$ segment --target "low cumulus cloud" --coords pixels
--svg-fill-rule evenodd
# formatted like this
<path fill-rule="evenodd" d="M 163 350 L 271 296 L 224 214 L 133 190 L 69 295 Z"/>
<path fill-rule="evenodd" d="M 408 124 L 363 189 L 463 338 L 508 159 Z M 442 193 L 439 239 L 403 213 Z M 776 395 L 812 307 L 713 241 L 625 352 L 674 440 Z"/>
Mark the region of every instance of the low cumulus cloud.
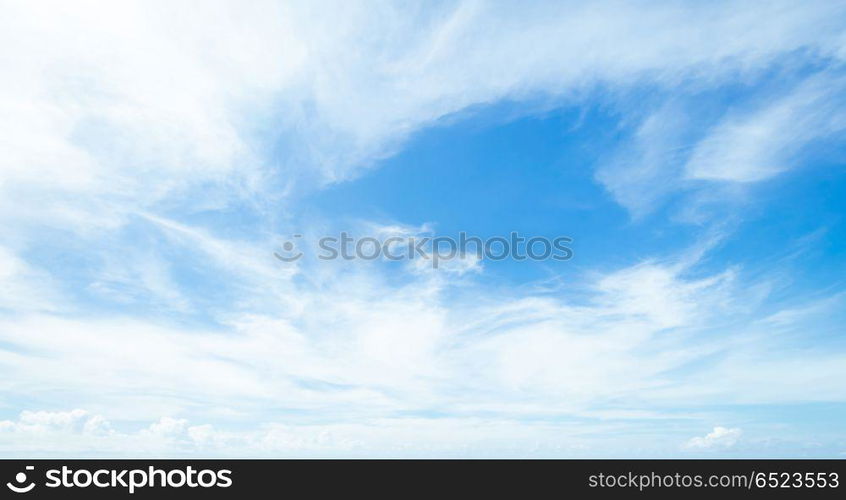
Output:
<path fill-rule="evenodd" d="M 724 450 L 733 447 L 738 441 L 742 435 L 742 430 L 739 428 L 728 428 L 721 426 L 715 426 L 713 430 L 704 436 L 699 436 L 691 438 L 685 445 L 686 448 L 692 450 L 711 450 L 720 449 Z"/>

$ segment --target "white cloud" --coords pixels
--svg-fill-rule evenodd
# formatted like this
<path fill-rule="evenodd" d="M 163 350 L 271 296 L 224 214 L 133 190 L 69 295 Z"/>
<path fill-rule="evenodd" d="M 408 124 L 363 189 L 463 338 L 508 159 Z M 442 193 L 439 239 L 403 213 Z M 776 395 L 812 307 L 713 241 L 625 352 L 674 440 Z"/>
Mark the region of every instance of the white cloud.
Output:
<path fill-rule="evenodd" d="M 732 7 L 733 16 L 726 16 L 722 4 L 683 6 L 674 3 L 637 6 L 616 2 L 522 6 L 468 1 L 457 5 L 429 5 L 424 16 L 412 8 L 349 2 L 325 8 L 311 2 L 231 4 L 223 2 L 185 3 L 5 3 L 2 25 L 5 76 L 0 84 L 0 133 L 6 140 L 0 173 L 6 217 L 91 228 L 119 225 L 125 212 L 148 208 L 164 199 L 185 204 L 190 187 L 205 186 L 204 196 L 189 203 L 217 207 L 234 193 L 258 191 L 275 174 L 274 189 L 305 175 L 323 182 L 344 179 L 394 150 L 406 136 L 438 119 L 474 105 L 506 99 L 529 99 L 537 95 L 566 96 L 597 83 L 623 87 L 643 81 L 670 86 L 691 78 L 704 85 L 765 68 L 775 57 L 802 49 L 823 57 L 842 53 L 842 32 L 835 20 L 842 7 L 828 2 L 799 5 L 787 2 Z M 721 175 L 703 159 L 690 167 L 696 176 Z M 741 124 L 726 126 L 750 139 L 758 128 Z M 271 163 L 263 158 L 269 139 L 277 156 Z M 749 165 L 751 179 L 773 166 Z M 48 207 L 27 200 L 47 196 L 53 201 Z M 212 196 L 208 187 L 222 183 L 226 187 Z"/>
<path fill-rule="evenodd" d="M 725 449 L 733 447 L 741 437 L 742 433 L 741 429 L 737 428 L 728 428 L 717 425 L 714 429 L 703 437 L 692 437 L 684 446 L 689 449 L 700 450 Z"/>
<path fill-rule="evenodd" d="M 529 99 L 540 94 L 564 99 L 594 84 L 606 84 L 618 88 L 645 81 L 672 86 L 691 78 L 705 85 L 765 68 L 776 57 L 802 48 L 823 56 L 836 54 L 840 47 L 840 28 L 828 18 L 832 5 L 817 4 L 812 8 L 800 8 L 785 2 L 745 7 L 732 6 L 733 16 L 725 16 L 721 4 L 690 6 L 659 4 L 636 7 L 622 2 L 593 2 L 589 4 L 553 4 L 515 9 L 511 5 L 466 2 L 453 9 L 434 10 L 435 14 L 413 20 L 390 8 L 382 12 L 363 12 L 349 3 L 343 20 L 331 19 L 334 36 L 316 35 L 327 31 L 322 21 L 300 24 L 298 33 L 326 63 L 305 62 L 311 73 L 309 99 L 316 112 L 309 119 L 307 142 L 311 151 L 321 151 L 323 173 L 329 180 L 348 177 L 348 171 L 390 152 L 407 134 L 444 116 L 477 104 L 491 103 L 503 99 Z"/>
<path fill-rule="evenodd" d="M 7 432 L 40 435 L 65 434 L 100 435 L 109 434 L 111 431 L 109 422 L 99 415 L 93 415 L 84 410 L 76 409 L 69 411 L 50 412 L 46 411 L 22 411 L 17 421 L 6 420 L 0 421 L 0 432 Z"/>
<path fill-rule="evenodd" d="M 757 95 L 734 105 L 720 117 L 703 116 L 702 109 L 674 95 L 640 121 L 629 140 L 598 167 L 595 178 L 638 220 L 654 211 L 675 194 L 685 193 L 685 203 L 675 217 L 689 222 L 714 224 L 714 220 L 725 220 L 725 211 L 714 212 L 715 207 L 736 206 L 747 198 L 746 186 L 775 177 L 784 172 L 804 166 L 809 155 L 820 154 L 813 149 L 841 136 L 846 128 L 846 106 L 843 77 L 825 70 L 807 77 L 786 89 L 764 91 L 766 98 Z"/>
<path fill-rule="evenodd" d="M 716 384 L 709 378 L 665 377 L 664 372 L 682 368 L 686 363 L 731 347 L 732 355 L 713 369 L 720 381 L 741 370 L 752 386 L 787 377 L 777 373 L 785 359 L 755 360 L 753 366 L 769 366 L 764 377 L 744 368 L 744 357 L 756 357 L 751 333 L 732 331 L 704 337 L 693 343 L 689 334 L 728 317 L 738 324 L 754 324 L 755 318 L 746 318 L 752 296 L 736 284 L 736 271 L 689 278 L 695 260 L 684 258 L 672 263 L 647 262 L 596 276 L 588 286 L 589 300 L 576 303 L 554 295 L 504 296 L 467 285 L 473 301 L 449 299 L 456 283 L 410 272 L 400 287 L 378 266 L 359 272 L 345 270 L 315 282 L 292 282 L 271 265 L 247 264 L 255 248 L 238 253 L 226 241 L 173 227 L 191 247 L 201 240 L 197 256 L 206 265 L 221 269 L 217 282 L 239 291 L 239 303 L 215 311 L 216 325 L 188 328 L 148 319 L 115 316 L 75 317 L 32 313 L 0 321 L 0 340 L 10 347 L 0 352 L 3 373 L 16 375 L 4 387 L 9 396 L 48 401 L 54 391 L 72 392 L 78 400 L 95 400 L 104 393 L 117 408 L 140 408 L 130 418 L 156 418 L 162 414 L 191 413 L 196 407 L 222 415 L 233 412 L 261 413 L 268 404 L 297 408 L 334 408 L 351 417 L 388 411 L 423 411 L 448 405 L 456 409 L 532 413 L 589 411 L 608 398 L 628 398 L 637 393 L 638 405 L 673 400 L 764 397 L 768 401 L 841 396 L 835 384 L 819 385 L 815 396 L 789 381 L 778 386 L 796 389 L 780 393 Z M 818 353 L 813 356 L 836 380 L 838 353 Z M 220 293 L 215 284 L 207 292 Z"/>
<path fill-rule="evenodd" d="M 647 116 L 639 125 L 634 133 L 630 143 L 618 148 L 611 158 L 598 167 L 595 177 L 614 197 L 617 202 L 628 209 L 634 217 L 639 218 L 647 214 L 667 195 L 680 187 L 679 180 L 683 173 L 684 156 L 686 152 L 685 144 L 689 139 L 690 120 L 679 106 L 666 102 L 662 107 Z"/>
<path fill-rule="evenodd" d="M 6 453 L 23 453 L 29 455 L 43 453 L 81 455 L 96 453 L 149 455 L 169 450 L 173 452 L 181 449 L 190 450 L 203 441 L 206 426 L 188 426 L 186 420 L 163 417 L 146 428 L 131 430 L 115 429 L 104 416 L 79 409 L 68 411 L 22 411 L 16 420 L 0 420 L 0 434 L 3 438 L 0 450 Z"/>
<path fill-rule="evenodd" d="M 846 294 L 841 292 L 834 295 L 794 307 L 779 310 L 771 315 L 764 318 L 761 321 L 768 326 L 775 327 L 789 327 L 815 318 L 832 316 L 838 311 L 843 310 L 843 305 Z"/>
<path fill-rule="evenodd" d="M 615 439 L 607 437 L 618 429 L 614 423 L 582 423 L 541 421 L 521 421 L 507 418 L 447 417 L 369 417 L 350 422 L 302 422 L 290 417 L 287 421 L 254 422 L 237 428 L 221 429 L 208 424 L 192 425 L 184 418 L 161 417 L 148 425 L 144 422 L 135 422 L 105 431 L 91 432 L 55 424 L 46 430 L 21 423 L 33 418 L 22 413 L 16 421 L 0 421 L 0 452 L 15 456 L 128 456 L 132 457 L 167 456 L 298 457 L 450 457 L 558 455 L 601 456 L 614 448 Z M 79 410 L 68 412 L 34 412 L 41 420 L 64 421 L 69 414 L 84 414 L 89 421 L 105 421 L 104 417 Z M 662 437 L 649 435 L 642 442 L 648 447 L 653 444 Z M 587 446 L 589 439 L 594 446 Z"/>
<path fill-rule="evenodd" d="M 759 108 L 749 111 L 731 113 L 719 123 L 698 143 L 685 167 L 687 177 L 693 179 L 741 182 L 754 182 L 769 178 L 796 165 L 798 161 L 796 154 L 815 140 L 824 139 L 846 128 L 846 103 L 843 98 L 845 87 L 843 78 L 824 75 L 810 78 L 788 94 L 762 104 Z"/>
<path fill-rule="evenodd" d="M 27 263 L 8 248 L 0 246 L 0 310 L 4 309 L 21 312 L 28 311 L 54 311 L 64 308 L 56 281 L 49 273 L 35 268 Z"/>
<path fill-rule="evenodd" d="M 662 414 L 662 408 L 713 403 L 774 403 L 843 400 L 844 354 L 836 350 L 807 351 L 797 358 L 789 336 L 768 337 L 760 315 L 750 314 L 762 298 L 736 269 L 706 274 L 697 268 L 704 254 L 699 251 L 663 261 L 654 260 L 591 276 L 580 285 L 584 295 L 572 299 L 560 289 L 509 294 L 409 270 L 398 285 L 392 272 L 374 265 L 361 272 L 350 265 L 313 279 L 300 279 L 269 256 L 270 245 L 225 240 L 183 224 L 158 218 L 150 220 L 173 239 L 172 253 L 185 246 L 198 267 L 213 270 L 211 283 L 191 296 L 196 304 L 225 290 L 237 290 L 238 303 L 213 308 L 215 324 L 187 327 L 176 322 L 128 316 L 31 312 L 0 320 L 0 386 L 7 398 L 53 406 L 56 393 L 83 403 L 112 422 L 156 421 L 141 431 L 150 443 L 132 449 L 163 452 L 169 450 L 256 450 L 268 454 L 306 450 L 318 454 L 335 446 L 352 454 L 365 449 L 387 454 L 402 432 L 387 431 L 376 444 L 366 441 L 369 422 L 391 415 L 448 411 L 456 421 L 445 428 L 437 451 L 453 453 L 447 435 L 473 425 L 469 419 L 480 413 L 509 421 L 547 416 L 626 415 L 637 420 L 644 410 Z M 303 427 L 303 422 L 284 422 L 286 410 L 327 415 L 327 426 Z M 253 425 L 263 421 L 275 429 L 270 437 L 221 430 L 220 424 Z M 72 439 L 84 450 L 109 449 L 109 444 Z M 784 332 L 803 330 L 802 315 L 783 325 Z M 46 440 L 29 449 L 49 450 L 52 445 Z M 214 426 L 188 424 L 213 419 Z M 807 362 L 816 366 L 812 372 L 800 368 Z M 539 439 L 544 430 L 537 428 L 531 439 Z M 516 437 L 518 424 L 508 424 Z M 337 441 L 326 441 L 324 430 Z"/>

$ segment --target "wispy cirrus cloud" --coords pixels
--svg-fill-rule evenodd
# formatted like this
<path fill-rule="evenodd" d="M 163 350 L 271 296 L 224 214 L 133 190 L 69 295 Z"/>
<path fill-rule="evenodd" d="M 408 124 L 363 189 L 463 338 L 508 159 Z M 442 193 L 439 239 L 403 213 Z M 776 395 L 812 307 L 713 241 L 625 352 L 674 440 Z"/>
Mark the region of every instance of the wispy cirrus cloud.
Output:
<path fill-rule="evenodd" d="M 798 154 L 816 141 L 825 140 L 843 131 L 846 126 L 846 104 L 843 100 L 844 82 L 843 77 L 823 74 L 811 77 L 786 93 L 752 109 L 730 113 L 710 130 L 697 144 L 684 168 L 686 177 L 693 179 L 747 183 L 764 180 L 803 163 Z"/>
<path fill-rule="evenodd" d="M 408 135 L 442 117 L 474 105 L 544 95 L 565 100 L 596 84 L 621 88 L 646 82 L 670 87 L 689 79 L 709 86 L 764 69 L 778 57 L 802 49 L 819 58 L 838 58 L 842 51 L 839 5 L 825 2 L 809 7 L 777 2 L 741 8 L 724 17 L 720 5 L 701 6 L 661 5 L 637 8 L 614 2 L 579 5 L 540 5 L 529 8 L 475 2 L 435 6 L 412 18 L 391 5 L 337 4 L 334 15 L 305 3 L 277 4 L 263 1 L 238 10 L 225 3 L 205 4 L 201 10 L 185 4 L 114 5 L 94 2 L 77 5 L 9 3 L 4 29 L 7 77 L 0 91 L 6 151 L 2 176 L 22 194 L 50 193 L 54 208 L 30 206 L 23 197 L 7 193 L 8 213 L 49 213 L 54 220 L 67 220 L 80 210 L 93 222 L 127 209 L 149 206 L 172 194 L 183 200 L 187 187 L 225 182 L 226 191 L 206 192 L 199 206 L 214 206 L 238 191 L 254 192 L 269 175 L 287 179 L 316 176 L 322 182 L 344 179 L 395 149 Z M 62 193 L 86 193 L 85 201 Z"/>

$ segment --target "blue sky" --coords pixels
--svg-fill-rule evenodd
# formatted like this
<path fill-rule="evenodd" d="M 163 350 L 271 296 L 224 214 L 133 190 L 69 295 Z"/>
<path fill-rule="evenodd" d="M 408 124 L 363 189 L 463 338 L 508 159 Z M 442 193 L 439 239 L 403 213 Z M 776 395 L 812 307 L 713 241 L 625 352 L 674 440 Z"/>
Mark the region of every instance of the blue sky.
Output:
<path fill-rule="evenodd" d="M 656 3 L 469 2 L 404 3 L 304 2 L 3 3 L 0 18 L 0 127 L 3 151 L 0 165 L 0 452 L 7 456 L 298 456 L 841 457 L 846 451 L 846 254 L 846 134 L 846 5 L 840 2 Z M 388 237 L 524 235 L 573 238 L 571 261 L 457 260 L 437 269 L 407 261 L 281 261 L 272 256 L 298 233 L 301 247 L 341 232 Z"/>

